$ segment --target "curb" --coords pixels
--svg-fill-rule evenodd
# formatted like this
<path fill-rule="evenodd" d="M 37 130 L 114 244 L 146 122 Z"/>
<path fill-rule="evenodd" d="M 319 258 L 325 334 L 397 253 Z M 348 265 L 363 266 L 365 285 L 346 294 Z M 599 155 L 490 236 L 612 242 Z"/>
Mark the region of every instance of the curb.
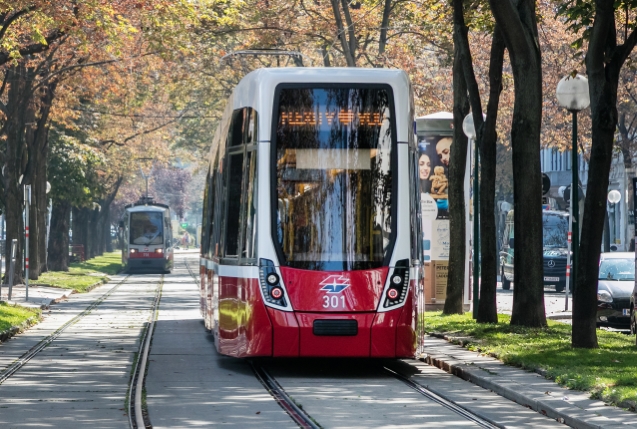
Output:
<path fill-rule="evenodd" d="M 5 342 L 17 334 L 21 332 L 38 323 L 42 318 L 41 314 L 40 316 L 35 316 L 31 317 L 26 320 L 21 324 L 16 326 L 12 326 L 12 327 L 0 333 L 0 344 Z"/>

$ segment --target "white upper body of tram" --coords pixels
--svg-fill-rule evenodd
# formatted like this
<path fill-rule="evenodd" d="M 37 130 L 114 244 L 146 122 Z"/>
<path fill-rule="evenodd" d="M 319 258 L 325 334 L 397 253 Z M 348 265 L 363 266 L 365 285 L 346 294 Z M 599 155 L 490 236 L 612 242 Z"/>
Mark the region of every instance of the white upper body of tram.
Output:
<path fill-rule="evenodd" d="M 219 352 L 239 356 L 414 356 L 416 344 L 417 289 L 421 283 L 421 233 L 416 148 L 413 124 L 413 98 L 408 76 L 401 70 L 345 68 L 273 68 L 256 70 L 245 76 L 233 91 L 213 140 L 204 203 L 201 267 L 201 308 L 207 328 L 213 330 Z"/>

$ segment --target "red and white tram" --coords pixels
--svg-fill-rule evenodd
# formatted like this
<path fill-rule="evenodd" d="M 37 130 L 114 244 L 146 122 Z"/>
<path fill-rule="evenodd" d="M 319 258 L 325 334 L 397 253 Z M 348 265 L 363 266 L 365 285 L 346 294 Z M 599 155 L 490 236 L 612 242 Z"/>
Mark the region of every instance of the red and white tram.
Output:
<path fill-rule="evenodd" d="M 120 225 L 123 240 L 122 253 L 122 263 L 126 272 L 139 271 L 169 273 L 173 267 L 172 228 L 169 206 L 159 203 L 153 203 L 152 199 L 142 198 L 136 203 L 127 205 Z"/>
<path fill-rule="evenodd" d="M 420 209 L 413 124 L 413 99 L 408 76 L 400 70 L 325 68 L 274 68 L 255 70 L 242 79 L 232 93 L 212 143 L 204 206 L 201 258 L 201 309 L 206 327 L 214 332 L 216 347 L 220 353 L 239 357 L 262 356 L 285 357 L 412 357 L 416 352 L 419 334 L 417 290 L 422 290 Z"/>

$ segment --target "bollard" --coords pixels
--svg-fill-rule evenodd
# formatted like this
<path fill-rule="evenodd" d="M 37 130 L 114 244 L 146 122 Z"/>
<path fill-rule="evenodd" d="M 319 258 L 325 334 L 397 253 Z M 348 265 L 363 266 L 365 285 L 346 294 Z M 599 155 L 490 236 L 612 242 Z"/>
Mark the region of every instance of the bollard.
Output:
<path fill-rule="evenodd" d="M 11 300 L 13 282 L 14 278 L 15 261 L 16 257 L 17 249 L 17 239 L 12 239 L 11 248 L 11 258 L 9 272 L 9 281 L 8 285 L 9 287 L 8 296 L 8 300 Z"/>

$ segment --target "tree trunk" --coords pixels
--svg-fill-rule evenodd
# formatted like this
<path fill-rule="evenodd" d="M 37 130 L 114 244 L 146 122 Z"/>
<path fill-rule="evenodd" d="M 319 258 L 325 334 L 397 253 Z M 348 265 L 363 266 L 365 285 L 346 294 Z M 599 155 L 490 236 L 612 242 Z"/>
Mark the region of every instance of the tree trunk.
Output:
<path fill-rule="evenodd" d="M 47 242 L 48 220 L 49 198 L 46 190 L 48 165 L 46 154 L 48 150 L 48 142 L 43 152 L 40 156 L 40 160 L 38 169 L 40 173 L 40 179 L 36 185 L 38 190 L 37 194 L 38 218 L 38 225 L 40 225 L 40 233 L 37 239 L 39 243 L 38 247 L 40 267 L 39 273 L 43 273 L 47 271 Z M 48 139 L 48 131 L 47 133 L 47 141 Z"/>
<path fill-rule="evenodd" d="M 476 132 L 476 144 L 480 147 L 481 157 L 480 191 L 480 252 L 481 276 L 477 321 L 481 323 L 497 323 L 496 287 L 497 283 L 497 266 L 495 222 L 494 212 L 497 136 L 495 131 L 501 86 L 502 70 L 504 55 L 504 41 L 498 27 L 494 29 L 489 72 L 490 84 L 490 93 L 487 120 L 483 122 L 481 100 L 478 84 L 475 76 L 468 37 L 468 30 L 464 18 L 464 6 L 462 0 L 455 0 L 453 4 L 454 10 L 454 41 L 458 45 Z"/>
<path fill-rule="evenodd" d="M 71 206 L 69 202 L 65 201 L 54 201 L 52 206 L 51 221 L 48 250 L 48 256 L 47 261 L 48 269 L 52 271 L 69 271 L 69 233 Z"/>
<path fill-rule="evenodd" d="M 509 53 L 513 72 L 515 99 L 511 130 L 513 170 L 515 219 L 514 219 L 516 258 L 514 277 L 515 284 L 511 324 L 535 327 L 546 326 L 543 284 L 543 263 L 542 240 L 543 232 L 541 206 L 540 134 L 542 109 L 542 86 L 541 63 L 535 9 L 535 3 L 531 0 L 520 0 L 515 5 L 510 1 L 489 0 L 497 24 L 501 30 Z"/>
<path fill-rule="evenodd" d="M 74 246 L 83 246 L 84 256 L 88 260 L 89 250 L 89 209 L 72 207 L 72 223 L 71 227 L 72 231 L 72 242 Z"/>
<path fill-rule="evenodd" d="M 103 240 L 105 245 L 103 251 L 106 252 L 114 252 L 113 245 L 111 235 L 111 223 L 110 204 L 108 205 L 104 205 L 102 209 L 104 217 L 103 228 L 102 227 L 103 236 Z"/>
<path fill-rule="evenodd" d="M 38 221 L 37 190 L 34 184 L 37 183 L 39 173 L 37 169 L 33 168 L 33 164 L 37 164 L 39 155 L 37 151 L 33 150 L 38 133 L 37 127 L 27 126 L 25 132 L 25 147 L 28 152 L 28 158 L 27 167 L 24 172 L 22 184 L 31 186 L 31 196 L 29 204 L 29 217 L 28 222 L 29 244 L 28 248 L 29 252 L 29 280 L 37 280 L 39 276 L 39 264 L 38 239 L 40 232 Z M 36 121 L 36 107 L 35 102 L 29 104 L 27 111 L 26 123 L 32 123 Z M 28 195 L 25 194 L 25 206 L 27 203 Z"/>
<path fill-rule="evenodd" d="M 490 85 L 490 93 L 487 108 L 487 115 L 480 141 L 481 170 L 480 179 L 480 200 L 481 274 L 480 297 L 477 321 L 481 323 L 497 323 L 497 302 L 496 298 L 498 261 L 497 246 L 497 231 L 495 213 L 497 142 L 496 125 L 500 94 L 502 89 L 502 73 L 505 47 L 501 32 L 496 24 L 493 35 L 489 72 Z"/>
<path fill-rule="evenodd" d="M 96 208 L 91 211 L 89 219 L 90 219 L 89 230 L 90 244 L 89 255 L 86 259 L 91 259 L 102 254 L 101 248 L 103 243 L 102 224 L 103 224 L 102 219 L 100 215 L 100 210 Z"/>
<path fill-rule="evenodd" d="M 332 9 L 334 14 L 335 19 L 338 33 L 337 36 L 341 43 L 341 45 L 346 61 L 348 67 L 355 67 L 356 65 L 354 56 L 354 52 L 350 49 L 351 45 L 346 36 L 347 32 L 346 32 L 340 10 L 339 0 L 331 0 Z"/>
<path fill-rule="evenodd" d="M 389 18 L 392 6 L 392 0 L 384 0 L 384 5 L 381 26 L 379 40 L 379 46 L 378 53 L 380 57 L 384 54 L 387 42 L 387 38 L 389 23 Z"/>
<path fill-rule="evenodd" d="M 629 49 L 625 46 L 616 49 L 616 34 L 613 2 L 596 2 L 596 13 L 586 60 L 591 105 L 592 127 L 592 144 L 588 175 L 596 180 L 589 180 L 583 218 L 573 302 L 573 315 L 572 346 L 580 348 L 598 348 L 596 324 L 598 267 L 603 230 L 603 224 L 599 219 L 604 219 L 614 138 L 618 119 L 617 104 L 617 89 L 619 78 L 619 73 L 627 55 L 634 45 L 634 32 L 627 41 L 633 40 Z"/>
<path fill-rule="evenodd" d="M 464 185 L 468 140 L 462 129 L 462 123 L 469 110 L 466 82 L 461 62 L 459 48 L 456 43 L 454 47 L 453 78 L 453 91 L 454 103 L 453 110 L 454 140 L 451 149 L 449 168 L 449 185 L 448 189 L 449 203 L 450 240 L 453 244 L 450 248 L 447 291 L 443 314 L 463 314 L 463 293 L 465 280 L 466 246 L 466 219 Z"/>
<path fill-rule="evenodd" d="M 7 118 L 4 128 L 4 137 L 6 137 L 6 144 L 4 172 L 5 207 L 6 225 L 6 247 L 5 260 L 10 262 L 11 243 L 13 239 L 17 239 L 17 246 L 14 282 L 18 284 L 24 282 L 22 266 L 24 241 L 24 228 L 22 212 L 24 207 L 22 187 L 18 182 L 23 171 L 23 158 L 25 143 L 25 124 L 27 117 L 28 106 L 31 101 L 30 93 L 31 71 L 19 61 L 18 65 L 10 67 L 6 72 L 11 83 L 7 96 Z"/>
<path fill-rule="evenodd" d="M 31 240 L 34 246 L 28 250 L 34 258 L 31 264 L 35 277 L 31 277 L 31 270 L 28 275 L 35 280 L 42 273 L 46 271 L 46 244 L 48 200 L 46 189 L 47 179 L 47 160 L 49 145 L 49 119 L 57 81 L 43 86 L 40 92 L 39 103 L 40 103 L 37 124 L 33 141 L 29 142 L 30 166 L 35 175 L 31 180 L 33 192 L 32 202 L 35 216 L 34 221 L 37 228 L 37 235 L 34 231 Z"/>

